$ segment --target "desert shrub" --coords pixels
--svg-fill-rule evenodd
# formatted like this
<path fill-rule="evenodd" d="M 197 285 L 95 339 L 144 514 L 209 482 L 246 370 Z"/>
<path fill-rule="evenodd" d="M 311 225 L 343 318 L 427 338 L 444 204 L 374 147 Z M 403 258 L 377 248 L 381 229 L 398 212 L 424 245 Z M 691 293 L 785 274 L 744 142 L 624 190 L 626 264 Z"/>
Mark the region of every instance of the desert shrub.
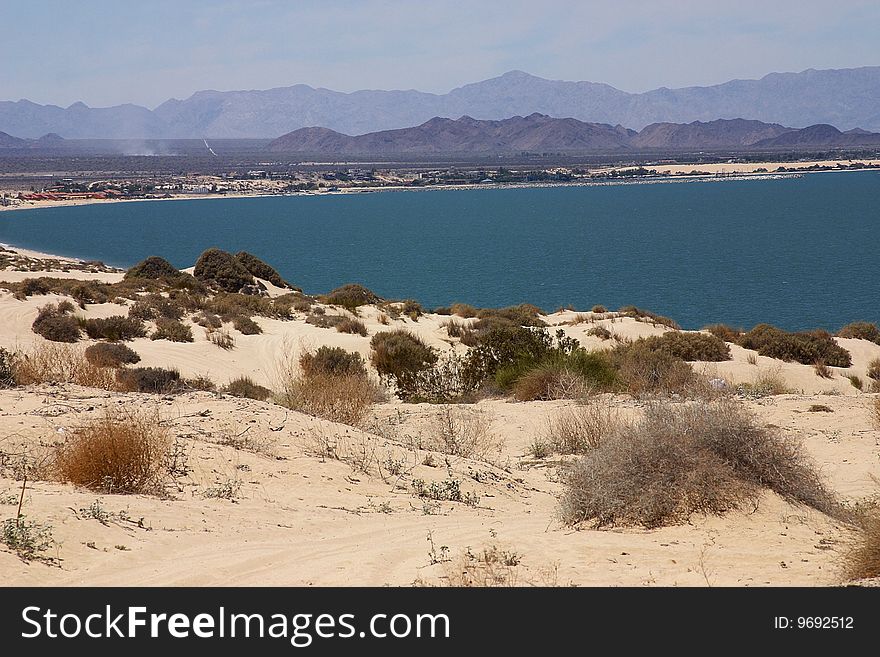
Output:
<path fill-rule="evenodd" d="M 225 330 L 209 330 L 206 335 L 209 341 L 213 344 L 225 350 L 232 350 L 235 346 L 235 342 L 231 334 Z"/>
<path fill-rule="evenodd" d="M 411 299 L 403 300 L 401 310 L 402 314 L 406 315 L 416 322 L 418 318 L 425 313 L 420 303 Z"/>
<path fill-rule="evenodd" d="M 226 292 L 237 293 L 254 285 L 255 281 L 252 275 L 244 265 L 231 254 L 216 248 L 210 248 L 201 254 L 196 263 L 193 274 L 197 280 L 209 286 Z"/>
<path fill-rule="evenodd" d="M 179 372 L 175 369 L 170 369 L 154 367 L 140 367 L 142 368 L 124 369 L 118 370 L 116 376 L 118 386 L 121 390 L 131 392 L 139 392 L 155 394 L 170 394 L 178 392 L 183 388 Z"/>
<path fill-rule="evenodd" d="M 291 298 L 290 305 L 292 309 L 298 312 L 308 313 L 314 304 L 314 300 L 309 297 L 302 296 L 304 297 L 299 297 Z M 279 302 L 280 298 L 276 298 L 276 303 Z"/>
<path fill-rule="evenodd" d="M 359 353 L 349 352 L 339 347 L 320 346 L 315 352 L 304 352 L 299 359 L 300 366 L 307 376 L 322 374 L 345 376 L 366 376 L 367 372 L 363 358 Z"/>
<path fill-rule="evenodd" d="M 466 327 L 463 323 L 457 322 L 451 319 L 442 324 L 442 327 L 445 328 L 449 337 L 460 338 L 466 329 Z"/>
<path fill-rule="evenodd" d="M 710 334 L 698 333 L 688 333 L 676 331 L 670 331 L 658 336 L 652 336 L 640 339 L 649 348 L 656 351 L 661 351 L 686 361 L 702 361 L 717 362 L 731 359 L 730 348 L 722 339 Z"/>
<path fill-rule="evenodd" d="M 736 329 L 724 324 L 715 324 L 704 327 L 703 330 L 726 342 L 736 343 L 739 337 L 742 335 L 743 331 L 739 329 Z"/>
<path fill-rule="evenodd" d="M 613 336 L 610 330 L 603 326 L 594 326 L 587 331 L 587 335 L 597 337 L 604 341 L 609 339 Z"/>
<path fill-rule="evenodd" d="M 431 450 L 452 456 L 488 461 L 500 452 L 502 442 L 491 433 L 491 418 L 483 411 L 478 409 L 451 405 L 446 405 L 439 409 L 432 417 L 417 446 L 421 449 Z"/>
<path fill-rule="evenodd" d="M 520 304 L 518 305 L 495 309 L 483 309 L 477 312 L 477 318 L 483 319 L 492 317 L 505 319 L 515 325 L 524 326 L 542 327 L 546 325 L 543 321 L 539 319 L 539 316 L 545 314 L 541 308 L 530 304 Z"/>
<path fill-rule="evenodd" d="M 742 383 L 737 385 L 736 390 L 739 395 L 744 397 L 758 399 L 769 396 L 788 394 L 794 391 L 786 384 L 778 368 L 772 368 L 766 370 L 760 371 L 756 376 L 753 382 Z"/>
<path fill-rule="evenodd" d="M 852 386 L 859 390 L 862 390 L 864 386 L 862 379 L 856 375 L 849 375 L 847 376 Z"/>
<path fill-rule="evenodd" d="M 346 284 L 333 290 L 322 297 L 322 301 L 327 304 L 340 306 L 351 309 L 355 309 L 360 306 L 367 305 L 376 304 L 381 301 L 380 297 L 367 288 L 359 284 Z"/>
<path fill-rule="evenodd" d="M 837 336 L 843 338 L 853 338 L 867 340 L 880 345 L 880 329 L 876 324 L 868 322 L 853 322 L 843 327 L 837 332 Z"/>
<path fill-rule="evenodd" d="M 105 318 L 95 318 L 87 319 L 82 322 L 83 327 L 89 337 L 93 339 L 104 339 L 112 341 L 125 341 L 146 336 L 146 326 L 142 320 L 132 317 L 117 315 Z"/>
<path fill-rule="evenodd" d="M 473 379 L 468 369 L 466 358 L 453 353 L 445 353 L 432 367 L 413 373 L 402 381 L 398 380 L 397 392 L 401 399 L 415 403 L 455 404 L 475 402 L 480 381 Z"/>
<path fill-rule="evenodd" d="M 306 375 L 305 373 L 286 378 L 282 383 L 281 390 L 275 399 L 278 403 L 290 409 L 332 421 L 353 426 L 360 426 L 366 418 L 373 403 L 381 397 L 381 392 L 376 384 L 367 377 L 360 375 L 336 375 L 320 373 Z"/>
<path fill-rule="evenodd" d="M 828 332 L 819 330 L 808 332 L 790 333 L 767 324 L 759 324 L 748 332 L 740 336 L 737 342 L 742 347 L 755 350 L 761 355 L 785 361 L 794 361 L 809 365 L 822 360 L 826 365 L 834 367 L 848 367 L 852 364 L 849 352 L 837 344 Z"/>
<path fill-rule="evenodd" d="M 249 317 L 245 316 L 240 316 L 233 318 L 233 325 L 235 329 L 244 335 L 254 335 L 262 333 L 262 329 L 258 323 Z"/>
<path fill-rule="evenodd" d="M 4 348 L 0 348 L 0 389 L 10 388 L 16 385 L 14 366 L 15 360 L 14 356 Z"/>
<path fill-rule="evenodd" d="M 545 329 L 535 329 L 513 326 L 503 326 L 492 329 L 477 337 L 477 344 L 470 349 L 467 356 L 470 375 L 474 380 L 481 381 L 495 376 L 498 371 L 506 367 L 520 366 L 519 375 L 531 366 L 535 366 L 553 349 L 553 340 Z M 511 384 L 517 375 L 509 376 Z"/>
<path fill-rule="evenodd" d="M 478 309 L 468 304 L 454 303 L 449 307 L 449 313 L 464 318 L 470 318 L 477 317 Z"/>
<path fill-rule="evenodd" d="M 662 325 L 677 330 L 681 328 L 675 321 L 667 317 L 655 313 L 651 311 L 639 308 L 635 306 L 630 305 L 619 308 L 618 313 L 623 316 L 631 317 L 644 322 L 651 323 L 655 325 Z"/>
<path fill-rule="evenodd" d="M 78 320 L 70 314 L 74 307 L 68 302 L 62 302 L 58 304 L 48 304 L 39 308 L 37 316 L 32 325 L 32 330 L 37 334 L 53 342 L 72 343 L 78 341 L 81 335 L 81 330 Z"/>
<path fill-rule="evenodd" d="M 115 389 L 116 381 L 113 370 L 96 366 L 87 360 L 82 349 L 74 345 L 45 343 L 34 347 L 28 352 L 15 354 L 12 360 L 12 371 L 14 379 L 18 385 L 27 385 L 49 383 L 71 383 L 82 386 L 107 390 Z"/>
<path fill-rule="evenodd" d="M 223 323 L 220 317 L 210 312 L 202 312 L 192 318 L 196 324 L 206 329 L 213 330 L 220 329 Z"/>
<path fill-rule="evenodd" d="M 146 281 L 160 282 L 172 287 L 203 290 L 203 286 L 191 275 L 179 270 L 166 260 L 157 256 L 150 256 L 128 270 L 124 276 L 124 280 L 137 282 Z"/>
<path fill-rule="evenodd" d="M 611 390 L 617 385 L 617 375 L 607 355 L 597 352 L 589 352 L 579 347 L 568 352 L 557 349 L 553 350 L 536 365 L 530 366 L 528 359 L 501 369 L 496 372 L 495 381 L 503 390 L 512 387 L 516 400 L 523 401 L 579 398 L 594 390 Z"/>
<path fill-rule="evenodd" d="M 181 391 L 198 391 L 215 392 L 217 388 L 216 383 L 206 375 L 200 375 L 189 378 L 181 379 Z"/>
<path fill-rule="evenodd" d="M 267 281 L 276 287 L 285 288 L 291 287 L 280 275 L 275 269 L 257 257 L 245 251 L 240 251 L 233 257 L 253 276 Z"/>
<path fill-rule="evenodd" d="M 876 381 L 880 381 L 880 358 L 875 358 L 868 364 L 867 371 L 867 376 L 872 379 Z"/>
<path fill-rule="evenodd" d="M 865 519 L 859 532 L 858 538 L 844 557 L 844 572 L 847 580 L 856 580 L 880 577 L 880 515 L 874 513 Z"/>
<path fill-rule="evenodd" d="M 608 312 L 606 307 L 604 305 L 598 304 L 596 305 L 595 305 L 591 308 L 591 312 L 599 314 L 604 314 Z"/>
<path fill-rule="evenodd" d="M 37 279 L 26 279 L 19 283 L 7 283 L 3 285 L 18 299 L 22 300 L 32 295 L 42 295 L 52 293 L 72 297 L 80 307 L 84 308 L 87 303 L 104 303 L 119 295 L 126 282 L 111 285 L 99 281 L 89 280 L 63 279 L 48 277 L 41 277 Z"/>
<path fill-rule="evenodd" d="M 693 392 L 698 382 L 696 374 L 688 363 L 666 352 L 652 349 L 643 341 L 639 340 L 633 343 L 620 345 L 610 352 L 611 361 L 618 372 L 619 378 L 626 390 L 636 397 L 647 395 L 688 395 Z"/>
<path fill-rule="evenodd" d="M 408 380 L 415 374 L 431 367 L 438 359 L 437 353 L 420 338 L 405 330 L 396 330 L 388 332 L 381 332 L 374 335 L 370 343 L 372 348 L 371 361 L 381 377 L 388 379 L 393 385 L 405 388 Z"/>
<path fill-rule="evenodd" d="M 86 360 L 94 366 L 104 368 L 118 368 L 128 364 L 133 364 L 140 361 L 140 356 L 133 350 L 124 344 L 114 343 L 99 343 L 87 347 L 84 353 Z"/>
<path fill-rule="evenodd" d="M 367 328 L 363 322 L 354 318 L 344 318 L 341 322 L 337 323 L 335 327 L 337 332 L 343 333 L 354 334 L 364 337 L 368 336 Z"/>
<path fill-rule="evenodd" d="M 264 401 L 268 399 L 272 396 L 272 391 L 265 387 L 255 383 L 250 377 L 242 376 L 231 381 L 223 388 L 223 392 L 238 397 L 246 398 L 260 401 Z"/>
<path fill-rule="evenodd" d="M 70 438 L 58 448 L 56 461 L 59 478 L 63 481 L 95 490 L 111 493 L 159 493 L 163 480 L 168 471 L 167 466 L 170 443 L 168 432 L 155 413 L 140 413 L 130 410 L 112 409 L 108 407 L 102 416 L 75 429 Z"/>
<path fill-rule="evenodd" d="M 834 373 L 832 369 L 827 366 L 821 361 L 816 361 L 813 365 L 814 370 L 817 376 L 821 378 L 829 379 L 833 379 Z"/>
<path fill-rule="evenodd" d="M 148 294 L 137 299 L 128 309 L 128 317 L 140 320 L 154 320 L 160 318 L 177 319 L 181 319 L 184 313 L 184 306 L 177 300 L 165 297 L 160 294 Z"/>
<path fill-rule="evenodd" d="M 840 508 L 821 480 L 798 442 L 764 427 L 742 405 L 729 401 L 683 405 L 657 404 L 648 407 L 643 417 L 637 421 L 622 423 L 593 449 L 563 470 L 564 493 L 561 503 L 561 514 L 565 522 L 571 524 L 589 520 L 599 525 L 638 525 L 653 527 L 684 522 L 694 513 L 720 514 L 755 499 L 763 488 L 772 490 L 791 503 L 807 505 L 825 513 L 839 514 Z"/>
<path fill-rule="evenodd" d="M 234 318 L 240 316 L 252 317 L 257 316 L 286 320 L 291 318 L 291 304 L 287 303 L 284 297 L 271 298 L 250 294 L 219 292 L 202 304 L 202 310 L 219 316 L 225 321 L 230 321 Z"/>
<path fill-rule="evenodd" d="M 570 454 L 583 454 L 598 447 L 604 439 L 615 431 L 620 421 L 619 416 L 613 406 L 606 400 L 599 397 L 587 398 L 576 404 L 555 410 L 549 417 L 544 434 L 538 443 L 545 453 Z"/>
<path fill-rule="evenodd" d="M 305 318 L 306 323 L 322 328 L 334 328 L 345 320 L 344 316 L 336 315 L 328 315 L 323 312 L 318 313 L 314 311 Z"/>
<path fill-rule="evenodd" d="M 156 322 L 156 331 L 150 336 L 151 340 L 166 340 L 174 342 L 193 342 L 194 339 L 191 327 L 177 320 L 160 318 Z"/>

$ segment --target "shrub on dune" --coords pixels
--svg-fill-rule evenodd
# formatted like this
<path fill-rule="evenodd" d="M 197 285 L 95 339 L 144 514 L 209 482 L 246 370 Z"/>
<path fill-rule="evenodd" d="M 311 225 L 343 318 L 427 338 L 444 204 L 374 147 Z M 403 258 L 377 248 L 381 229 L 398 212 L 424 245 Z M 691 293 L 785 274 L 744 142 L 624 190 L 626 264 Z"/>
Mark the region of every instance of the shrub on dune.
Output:
<path fill-rule="evenodd" d="M 150 336 L 151 340 L 166 340 L 174 342 L 193 342 L 194 339 L 191 327 L 176 320 L 160 318 L 156 322 L 156 331 Z"/>
<path fill-rule="evenodd" d="M 676 331 L 670 331 L 658 336 L 652 336 L 641 339 L 647 347 L 655 351 L 661 351 L 685 361 L 704 361 L 713 362 L 726 361 L 731 359 L 730 349 L 724 340 L 714 335 L 701 333 L 688 333 Z"/>
<path fill-rule="evenodd" d="M 84 354 L 87 361 L 96 367 L 107 368 L 118 368 L 130 364 L 134 364 L 140 361 L 140 356 L 133 350 L 124 344 L 114 343 L 100 343 L 87 347 Z"/>
<path fill-rule="evenodd" d="M 255 383 L 250 377 L 242 376 L 231 381 L 223 388 L 223 392 L 238 397 L 246 398 L 261 401 L 266 401 L 272 395 L 272 391 L 265 387 Z"/>
<path fill-rule="evenodd" d="M 386 378 L 397 387 L 406 386 L 407 380 L 417 373 L 431 367 L 438 359 L 437 353 L 420 338 L 405 330 L 398 330 L 378 333 L 374 335 L 370 343 L 372 348 L 371 362 L 381 376 Z"/>
<path fill-rule="evenodd" d="M 83 320 L 82 325 L 90 339 L 104 339 L 112 341 L 125 341 L 146 336 L 146 327 L 143 321 L 134 317 L 127 317 L 118 315 L 105 318 L 95 318 Z"/>
<path fill-rule="evenodd" d="M 828 332 L 820 330 L 808 332 L 791 333 L 767 324 L 760 324 L 738 338 L 737 342 L 740 346 L 757 351 L 761 355 L 785 361 L 793 361 L 810 365 L 820 360 L 830 367 L 851 367 L 851 357 L 848 351 L 837 344 Z"/>
<path fill-rule="evenodd" d="M 843 338 L 851 338 L 867 340 L 880 345 L 880 329 L 876 324 L 868 322 L 853 322 L 843 327 L 838 331 L 837 336 Z"/>
<path fill-rule="evenodd" d="M 181 391 L 183 386 L 179 372 L 175 369 L 170 369 L 154 367 L 140 367 L 142 368 L 124 369 L 118 370 L 116 376 L 118 388 L 123 391 L 157 394 L 172 394 Z"/>
<path fill-rule="evenodd" d="M 78 341 L 81 335 L 80 323 L 72 314 L 74 307 L 69 301 L 64 301 L 57 304 L 48 304 L 40 308 L 31 328 L 37 334 L 52 342 L 72 343 Z"/>
<path fill-rule="evenodd" d="M 376 304 L 380 302 L 381 298 L 372 291 L 360 284 L 346 284 L 333 290 L 322 297 L 322 301 L 327 304 L 339 306 L 354 310 L 360 306 Z"/>
<path fill-rule="evenodd" d="M 291 287 L 281 276 L 275 269 L 254 255 L 244 251 L 239 251 L 234 257 L 249 273 L 255 277 L 265 280 L 275 286 L 282 288 L 287 288 Z"/>
<path fill-rule="evenodd" d="M 254 285 L 255 281 L 253 276 L 243 264 L 231 254 L 216 248 L 210 248 L 201 254 L 198 259 L 193 272 L 195 278 L 206 285 L 226 292 L 237 293 Z"/>

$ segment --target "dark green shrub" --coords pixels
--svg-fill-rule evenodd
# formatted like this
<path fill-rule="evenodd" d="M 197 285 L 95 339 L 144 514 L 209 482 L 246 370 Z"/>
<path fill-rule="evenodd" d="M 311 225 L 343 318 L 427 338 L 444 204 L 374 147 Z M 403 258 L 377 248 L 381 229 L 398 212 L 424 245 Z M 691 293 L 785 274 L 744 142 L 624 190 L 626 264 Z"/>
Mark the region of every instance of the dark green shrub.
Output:
<path fill-rule="evenodd" d="M 184 306 L 178 300 L 167 298 L 159 294 L 149 294 L 138 299 L 129 307 L 128 314 L 129 317 L 141 320 L 154 320 L 160 318 L 175 319 L 180 320 L 184 313 Z"/>
<path fill-rule="evenodd" d="M 231 254 L 216 248 L 210 248 L 201 254 L 198 259 L 193 272 L 196 279 L 208 286 L 213 287 L 226 292 L 237 293 L 256 284 L 252 275 L 245 266 Z"/>
<path fill-rule="evenodd" d="M 512 325 L 517 326 L 521 326 L 542 327 L 547 325 L 538 317 L 545 312 L 539 307 L 529 304 L 521 304 L 519 305 L 496 309 L 482 309 L 477 312 L 477 317 L 481 320 L 505 320 Z M 478 330 L 482 327 L 479 321 L 475 326 Z"/>
<path fill-rule="evenodd" d="M 171 394 L 181 391 L 182 385 L 180 374 L 176 369 L 169 369 L 153 367 L 142 367 L 129 369 L 123 368 L 118 370 L 116 376 L 120 389 L 124 391 L 157 394 Z"/>
<path fill-rule="evenodd" d="M 868 322 L 853 322 L 843 327 L 838 331 L 837 336 L 843 338 L 853 338 L 867 340 L 880 345 L 880 329 L 876 324 Z"/>
<path fill-rule="evenodd" d="M 698 361 L 719 362 L 731 359 L 730 349 L 724 340 L 713 335 L 701 333 L 686 333 L 675 331 L 669 331 L 660 336 L 653 336 L 640 339 L 652 350 L 665 352 L 684 361 Z"/>
<path fill-rule="evenodd" d="M 235 329 L 244 335 L 256 335 L 262 333 L 262 329 L 259 324 L 249 317 L 245 316 L 238 316 L 233 319 L 233 325 Z"/>
<path fill-rule="evenodd" d="M 337 332 L 344 333 L 354 334 L 366 337 L 368 334 L 367 328 L 363 322 L 357 319 L 351 318 L 343 318 L 341 322 L 337 323 L 335 327 Z"/>
<path fill-rule="evenodd" d="M 90 339 L 104 339 L 112 341 L 125 341 L 146 336 L 146 326 L 142 320 L 132 317 L 118 315 L 105 318 L 91 318 L 83 321 L 83 327 Z"/>
<path fill-rule="evenodd" d="M 241 251 L 234 255 L 236 260 L 243 265 L 246 270 L 253 276 L 267 281 L 276 287 L 285 288 L 291 287 L 280 275 L 275 269 L 257 257 L 245 251 Z"/>
<path fill-rule="evenodd" d="M 359 353 L 349 352 L 339 347 L 320 346 L 314 353 L 304 352 L 300 358 L 300 365 L 307 376 L 318 374 L 324 374 L 338 376 L 361 375 L 366 377 L 367 373 L 363 357 Z"/>
<path fill-rule="evenodd" d="M 150 336 L 151 340 L 166 340 L 174 342 L 193 342 L 194 339 L 191 327 L 176 320 L 168 319 L 160 319 L 156 321 L 156 331 Z"/>
<path fill-rule="evenodd" d="M 38 309 L 38 314 L 32 325 L 32 330 L 46 339 L 55 342 L 73 343 L 79 340 L 81 333 L 79 321 L 70 314 L 74 307 L 68 302 L 62 302 L 58 304 L 48 304 Z"/>
<path fill-rule="evenodd" d="M 608 312 L 606 307 L 600 304 L 599 304 L 592 306 L 591 312 L 598 314 L 604 314 Z"/>
<path fill-rule="evenodd" d="M 169 261 L 157 256 L 150 256 L 127 271 L 124 277 L 124 281 L 132 283 L 160 283 L 166 286 L 177 289 L 189 289 L 200 293 L 204 292 L 204 286 L 191 275 L 176 269 Z"/>
<path fill-rule="evenodd" d="M 745 348 L 755 350 L 761 355 L 785 361 L 794 361 L 804 364 L 812 364 L 821 360 L 825 365 L 835 367 L 851 367 L 851 357 L 848 351 L 837 344 L 828 332 L 820 330 L 808 332 L 790 333 L 767 324 L 759 324 L 750 331 L 739 337 L 738 344 Z"/>
<path fill-rule="evenodd" d="M 376 304 L 381 301 L 380 297 L 367 288 L 359 284 L 346 284 L 335 289 L 323 297 L 322 301 L 327 304 L 340 306 L 351 309 L 355 309 L 360 306 Z"/>
<path fill-rule="evenodd" d="M 257 384 L 248 377 L 242 376 L 231 381 L 224 387 L 223 392 L 238 397 L 246 398 L 260 401 L 264 401 L 272 396 L 272 391 L 265 387 Z"/>
<path fill-rule="evenodd" d="M 84 354 L 87 361 L 96 367 L 109 368 L 118 368 L 128 364 L 134 364 L 140 361 L 140 356 L 133 350 L 124 344 L 114 343 L 100 343 L 90 346 L 85 350 Z"/>
<path fill-rule="evenodd" d="M 409 299 L 402 302 L 402 308 L 401 312 L 411 318 L 412 320 L 417 321 L 418 318 L 425 313 L 421 305 L 416 300 Z"/>
<path fill-rule="evenodd" d="M 522 374 L 530 367 L 536 366 L 549 352 L 553 347 L 553 340 L 545 329 L 532 329 L 510 325 L 494 328 L 479 336 L 476 346 L 471 347 L 467 355 L 467 370 L 474 381 L 482 381 L 493 376 L 501 369 L 508 366 L 519 366 Z"/>
<path fill-rule="evenodd" d="M 375 334 L 371 341 L 372 352 L 371 357 L 371 362 L 381 376 L 388 379 L 398 387 L 405 387 L 408 380 L 417 373 L 431 367 L 438 359 L 436 352 L 418 337 L 405 330 L 397 330 Z"/>
<path fill-rule="evenodd" d="M 679 331 L 681 327 L 673 320 L 648 310 L 643 309 L 630 305 L 621 308 L 617 311 L 620 315 L 634 318 L 638 320 L 658 325 L 662 325 Z"/>

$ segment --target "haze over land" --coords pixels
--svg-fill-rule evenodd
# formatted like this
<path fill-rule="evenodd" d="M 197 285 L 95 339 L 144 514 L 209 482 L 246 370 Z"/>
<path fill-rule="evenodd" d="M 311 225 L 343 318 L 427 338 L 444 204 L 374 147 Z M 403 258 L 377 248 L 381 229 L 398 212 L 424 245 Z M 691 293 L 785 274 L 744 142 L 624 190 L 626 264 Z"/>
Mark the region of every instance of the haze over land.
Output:
<path fill-rule="evenodd" d="M 27 101 L 0 101 L 0 131 L 19 138 L 37 138 L 53 131 L 65 138 L 274 138 L 300 128 L 318 126 L 350 135 L 415 126 L 436 117 L 496 120 L 539 113 L 554 117 L 624 126 L 637 131 L 657 122 L 683 123 L 743 118 L 798 128 L 827 123 L 843 131 L 857 128 L 880 131 L 880 66 L 847 69 L 809 70 L 798 73 L 771 73 L 757 80 L 735 80 L 713 86 L 673 89 L 661 88 L 643 93 L 628 93 L 603 83 L 548 80 L 517 70 L 438 95 L 414 90 L 398 91 L 368 90 L 344 93 L 302 84 L 265 90 L 233 91 L 200 91 L 184 100 L 170 99 L 153 109 L 131 104 L 93 109 L 80 102 L 66 108 Z"/>

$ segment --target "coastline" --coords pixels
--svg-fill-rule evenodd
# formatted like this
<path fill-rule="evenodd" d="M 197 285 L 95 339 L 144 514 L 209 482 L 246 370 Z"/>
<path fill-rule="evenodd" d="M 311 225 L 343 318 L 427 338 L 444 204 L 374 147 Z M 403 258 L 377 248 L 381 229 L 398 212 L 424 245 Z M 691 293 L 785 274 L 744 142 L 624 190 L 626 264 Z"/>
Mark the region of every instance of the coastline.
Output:
<path fill-rule="evenodd" d="M 480 183 L 461 185 L 436 185 L 424 186 L 394 185 L 367 187 L 345 187 L 330 191 L 314 192 L 270 193 L 179 194 L 152 198 L 51 200 L 27 201 L 13 205 L 0 206 L 0 212 L 40 209 L 139 202 L 286 197 L 308 197 L 387 192 L 520 189 L 569 187 L 584 187 L 702 182 L 716 182 L 794 178 L 811 173 L 876 171 L 880 160 L 858 161 L 872 166 L 854 169 L 832 169 L 810 170 L 812 166 L 828 167 L 853 164 L 848 160 L 828 160 L 792 163 L 760 162 L 745 164 L 667 165 L 663 168 L 655 167 L 659 176 L 629 177 L 552 182 L 506 183 Z M 611 167 L 597 171 L 606 172 L 631 170 L 636 167 Z M 789 171 L 777 172 L 768 168 L 785 166 Z"/>

